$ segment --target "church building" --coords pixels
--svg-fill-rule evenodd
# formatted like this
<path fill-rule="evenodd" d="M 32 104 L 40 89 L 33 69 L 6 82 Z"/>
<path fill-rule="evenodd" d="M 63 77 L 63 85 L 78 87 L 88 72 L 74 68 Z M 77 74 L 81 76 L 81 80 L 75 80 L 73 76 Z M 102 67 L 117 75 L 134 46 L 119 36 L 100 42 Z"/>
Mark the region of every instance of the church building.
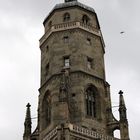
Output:
<path fill-rule="evenodd" d="M 112 112 L 112 109 L 110 93 L 110 84 L 106 81 L 104 60 L 105 46 L 97 15 L 94 9 L 81 3 L 76 0 L 65 0 L 64 3 L 57 4 L 48 15 L 43 22 L 45 32 L 44 33 L 40 40 L 41 60 L 41 81 L 39 91 L 37 126 L 35 130 L 32 132 L 32 120 L 30 112 L 30 105 L 28 102 L 27 106 L 26 119 L 25 117 L 23 140 L 130 140 L 129 135 L 128 123 L 125 103 L 122 91 L 119 91 L 119 121 L 115 118 Z M 120 138 L 115 138 L 114 133 L 115 130 L 120 130 Z"/>

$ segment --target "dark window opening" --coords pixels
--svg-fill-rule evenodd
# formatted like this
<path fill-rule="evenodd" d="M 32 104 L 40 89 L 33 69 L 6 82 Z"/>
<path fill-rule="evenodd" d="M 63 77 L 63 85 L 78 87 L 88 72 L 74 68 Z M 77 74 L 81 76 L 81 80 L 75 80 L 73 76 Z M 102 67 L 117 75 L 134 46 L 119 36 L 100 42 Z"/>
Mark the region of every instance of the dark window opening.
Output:
<path fill-rule="evenodd" d="M 69 41 L 69 37 L 67 36 L 65 36 L 63 37 L 64 43 L 68 43 Z"/>
<path fill-rule="evenodd" d="M 46 47 L 46 52 L 48 52 L 49 48 L 48 44 Z"/>
<path fill-rule="evenodd" d="M 92 59 L 91 58 L 87 58 L 87 65 L 88 69 L 91 69 L 92 67 Z"/>
<path fill-rule="evenodd" d="M 64 57 L 64 67 L 70 67 L 70 61 L 69 57 Z"/>
<path fill-rule="evenodd" d="M 63 21 L 64 19 L 64 23 L 65 22 L 70 20 L 70 14 L 69 13 L 65 13 L 64 16 Z"/>
<path fill-rule="evenodd" d="M 90 20 L 88 16 L 86 15 L 84 15 L 82 19 L 82 22 L 85 24 L 89 24 L 89 20 Z"/>
<path fill-rule="evenodd" d="M 46 66 L 46 77 L 49 73 L 49 62 Z"/>
<path fill-rule="evenodd" d="M 89 38 L 87 38 L 87 44 L 90 45 L 91 45 L 91 39 Z"/>
<path fill-rule="evenodd" d="M 76 96 L 74 92 L 72 95 L 72 97 L 75 97 Z"/>

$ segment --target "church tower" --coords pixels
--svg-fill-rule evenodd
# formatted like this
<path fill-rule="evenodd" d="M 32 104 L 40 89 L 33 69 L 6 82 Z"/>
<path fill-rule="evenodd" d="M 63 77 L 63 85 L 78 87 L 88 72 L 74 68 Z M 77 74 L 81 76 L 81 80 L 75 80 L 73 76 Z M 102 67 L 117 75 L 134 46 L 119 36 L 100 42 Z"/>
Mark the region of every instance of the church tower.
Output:
<path fill-rule="evenodd" d="M 115 119 L 112 112 L 110 93 L 110 85 L 106 82 L 104 60 L 105 46 L 98 19 L 94 9 L 83 4 L 75 0 L 65 0 L 64 3 L 57 4 L 45 19 L 43 23 L 45 32 L 40 40 L 41 60 L 41 82 L 39 92 L 38 117 L 38 124 L 36 130 L 31 134 L 31 128 L 30 105 L 27 105 L 27 113 L 25 121 L 25 130 L 23 140 L 129 140 L 128 123 L 126 113 L 126 107 L 125 105 L 122 91 L 119 92 L 120 96 L 120 103 L 119 108 L 120 120 Z M 114 137 L 113 133 L 116 129 L 120 130 L 120 139 Z"/>

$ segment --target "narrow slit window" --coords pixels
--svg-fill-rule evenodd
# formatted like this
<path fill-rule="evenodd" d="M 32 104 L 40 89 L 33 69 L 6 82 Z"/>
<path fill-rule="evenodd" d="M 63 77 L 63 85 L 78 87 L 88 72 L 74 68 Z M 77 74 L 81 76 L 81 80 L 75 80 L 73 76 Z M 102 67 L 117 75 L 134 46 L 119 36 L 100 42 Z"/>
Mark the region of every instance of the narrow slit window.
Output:
<path fill-rule="evenodd" d="M 49 64 L 47 64 L 46 67 L 46 77 L 49 73 Z"/>
<path fill-rule="evenodd" d="M 48 52 L 49 48 L 48 44 L 46 47 L 46 52 Z"/>
<path fill-rule="evenodd" d="M 63 21 L 64 19 L 64 23 L 65 22 L 70 20 L 70 14 L 69 13 L 65 13 L 64 16 Z"/>
<path fill-rule="evenodd" d="M 91 45 L 91 39 L 89 38 L 87 38 L 87 44 L 90 45 Z"/>
<path fill-rule="evenodd" d="M 87 58 L 87 65 L 88 69 L 91 69 L 92 67 L 92 59 L 91 58 Z"/>
<path fill-rule="evenodd" d="M 88 16 L 87 15 L 83 15 L 82 22 L 87 25 L 88 23 L 89 25 L 89 20 L 90 20 Z"/>
<path fill-rule="evenodd" d="M 68 36 L 64 36 L 63 39 L 64 43 L 68 43 L 69 41 L 69 37 Z"/>
<path fill-rule="evenodd" d="M 69 57 L 64 57 L 64 67 L 70 67 L 70 61 Z"/>

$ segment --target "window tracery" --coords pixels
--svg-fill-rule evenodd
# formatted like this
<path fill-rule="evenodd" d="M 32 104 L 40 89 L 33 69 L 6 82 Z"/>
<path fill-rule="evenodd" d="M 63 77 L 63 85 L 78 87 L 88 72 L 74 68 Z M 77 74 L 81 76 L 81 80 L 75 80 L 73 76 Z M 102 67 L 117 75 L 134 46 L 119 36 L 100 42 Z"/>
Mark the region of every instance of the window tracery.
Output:
<path fill-rule="evenodd" d="M 96 117 L 96 95 L 95 91 L 93 87 L 88 87 L 86 91 L 86 105 L 87 115 L 89 116 Z"/>

